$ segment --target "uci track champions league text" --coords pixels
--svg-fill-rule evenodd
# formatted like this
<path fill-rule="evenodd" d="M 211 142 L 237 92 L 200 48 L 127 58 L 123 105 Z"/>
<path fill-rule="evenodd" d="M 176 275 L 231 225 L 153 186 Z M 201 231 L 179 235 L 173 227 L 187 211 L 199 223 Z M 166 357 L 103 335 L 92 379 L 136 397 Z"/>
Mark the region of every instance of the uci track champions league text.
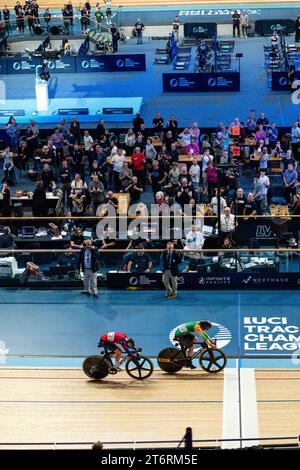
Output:
<path fill-rule="evenodd" d="M 244 342 L 243 346 L 245 352 L 262 352 L 279 353 L 279 355 L 285 352 L 290 354 L 300 350 L 300 327 L 295 325 L 290 324 L 287 317 L 269 317 L 265 316 L 257 317 L 246 316 L 243 321 L 243 338 Z"/>

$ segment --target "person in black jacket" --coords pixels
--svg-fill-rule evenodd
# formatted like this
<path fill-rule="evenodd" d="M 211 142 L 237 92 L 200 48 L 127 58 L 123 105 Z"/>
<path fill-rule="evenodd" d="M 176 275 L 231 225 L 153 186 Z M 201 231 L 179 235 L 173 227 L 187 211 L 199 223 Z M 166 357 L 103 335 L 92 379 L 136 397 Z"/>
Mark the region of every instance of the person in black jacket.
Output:
<path fill-rule="evenodd" d="M 174 244 L 171 242 L 167 242 L 167 249 L 162 253 L 161 258 L 161 265 L 163 273 L 162 281 L 166 288 L 166 297 L 170 299 L 177 297 L 177 279 L 179 274 L 179 270 L 178 266 L 181 261 L 181 255 L 174 251 Z"/>
<path fill-rule="evenodd" d="M 36 188 L 33 194 L 33 201 L 32 212 L 34 217 L 42 217 L 47 216 L 48 210 L 47 206 L 46 191 L 44 187 L 43 186 L 43 182 L 39 180 L 36 184 Z"/>
<path fill-rule="evenodd" d="M 95 249 L 92 245 L 92 239 L 87 239 L 85 243 L 85 247 L 81 249 L 79 261 L 79 270 L 83 271 L 84 279 L 83 278 L 84 286 L 84 290 L 80 293 L 83 295 L 93 295 L 94 298 L 98 298 L 97 291 L 97 279 L 98 263 L 97 254 Z"/>

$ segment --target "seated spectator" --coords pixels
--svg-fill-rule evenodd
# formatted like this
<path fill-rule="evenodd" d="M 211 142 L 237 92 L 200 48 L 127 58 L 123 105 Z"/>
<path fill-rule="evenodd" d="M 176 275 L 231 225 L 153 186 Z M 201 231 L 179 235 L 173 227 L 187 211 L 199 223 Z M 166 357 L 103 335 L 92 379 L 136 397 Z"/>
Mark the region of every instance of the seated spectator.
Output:
<path fill-rule="evenodd" d="M 75 227 L 76 225 L 72 217 L 71 211 L 67 211 L 65 214 L 65 218 L 62 222 L 61 229 L 68 234 L 74 232 Z"/>
<path fill-rule="evenodd" d="M 104 231 L 102 237 L 101 243 L 99 248 L 100 250 L 111 249 L 116 246 L 116 242 L 115 240 L 116 238 L 113 230 L 112 227 L 108 226 Z"/>
<path fill-rule="evenodd" d="M 266 132 L 262 124 L 261 123 L 258 127 L 258 129 L 255 133 L 254 136 L 256 140 L 257 141 L 261 140 L 265 141 L 266 139 Z"/>
<path fill-rule="evenodd" d="M 7 249 L 14 248 L 14 238 L 12 234 L 11 235 L 11 231 L 10 227 L 6 226 L 3 229 L 3 233 L 1 234 L 0 232 L 0 248 L 3 249 Z"/>
<path fill-rule="evenodd" d="M 190 143 L 190 144 L 186 146 L 186 150 L 187 154 L 194 155 L 199 155 L 200 151 L 199 145 L 196 142 L 194 138 L 191 138 Z"/>
<path fill-rule="evenodd" d="M 70 247 L 74 249 L 79 249 L 83 248 L 84 244 L 84 238 L 82 230 L 80 227 L 75 227 L 74 232 L 70 239 Z"/>
<path fill-rule="evenodd" d="M 61 266 L 66 267 L 71 269 L 69 270 L 77 270 L 79 259 L 79 254 L 73 252 L 72 248 L 68 248 L 65 252 L 61 254 L 57 260 L 57 266 Z"/>
<path fill-rule="evenodd" d="M 129 259 L 129 261 L 127 267 L 127 272 L 138 273 L 150 273 L 152 268 L 152 262 L 151 258 L 149 254 L 143 251 L 139 251 L 136 253 L 132 253 Z"/>

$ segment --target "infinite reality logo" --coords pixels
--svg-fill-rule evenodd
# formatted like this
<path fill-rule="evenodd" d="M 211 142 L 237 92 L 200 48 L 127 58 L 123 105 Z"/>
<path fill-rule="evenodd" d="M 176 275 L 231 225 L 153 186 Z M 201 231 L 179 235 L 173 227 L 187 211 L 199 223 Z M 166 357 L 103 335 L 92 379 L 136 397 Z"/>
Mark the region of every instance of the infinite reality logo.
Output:
<path fill-rule="evenodd" d="M 90 64 L 88 60 L 85 60 L 81 62 L 81 67 L 84 69 L 86 69 L 90 67 Z"/>
<path fill-rule="evenodd" d="M 202 33 L 207 32 L 207 29 L 206 29 L 202 27 L 198 26 L 199 27 L 194 27 L 193 29 L 193 33 Z"/>
<path fill-rule="evenodd" d="M 280 77 L 279 82 L 280 86 L 286 86 L 288 83 L 288 81 L 286 77 Z"/>
<path fill-rule="evenodd" d="M 210 337 L 215 339 L 217 343 L 217 347 L 221 349 L 228 345 L 231 341 L 232 337 L 231 331 L 228 328 L 221 324 L 211 322 L 213 327 L 209 332 Z M 172 330 L 171 331 L 169 335 L 170 342 L 174 345 L 178 343 L 175 339 L 174 340 L 176 330 L 185 325 L 178 325 Z"/>
<path fill-rule="evenodd" d="M 13 69 L 16 70 L 20 70 L 21 68 L 21 64 L 19 62 L 15 62 L 14 64 L 13 62 Z"/>
<path fill-rule="evenodd" d="M 177 87 L 179 84 L 178 80 L 174 78 L 175 79 L 171 79 L 170 82 L 169 81 L 171 87 Z"/>
<path fill-rule="evenodd" d="M 208 81 L 208 86 L 213 87 L 217 85 L 217 80 L 214 78 L 210 78 Z"/>
<path fill-rule="evenodd" d="M 271 25 L 270 29 L 273 31 L 282 30 L 283 28 L 284 27 L 280 24 L 275 24 L 277 25 Z"/>
<path fill-rule="evenodd" d="M 123 59 L 119 59 L 118 61 L 117 59 L 116 65 L 119 69 L 120 68 L 124 67 L 125 64 Z"/>
<path fill-rule="evenodd" d="M 48 66 L 49 69 L 52 70 L 55 68 L 55 63 L 53 61 L 49 61 L 47 66 Z"/>
<path fill-rule="evenodd" d="M 129 284 L 133 286 L 137 286 L 139 283 L 139 281 L 137 277 L 130 277 L 129 280 Z"/>

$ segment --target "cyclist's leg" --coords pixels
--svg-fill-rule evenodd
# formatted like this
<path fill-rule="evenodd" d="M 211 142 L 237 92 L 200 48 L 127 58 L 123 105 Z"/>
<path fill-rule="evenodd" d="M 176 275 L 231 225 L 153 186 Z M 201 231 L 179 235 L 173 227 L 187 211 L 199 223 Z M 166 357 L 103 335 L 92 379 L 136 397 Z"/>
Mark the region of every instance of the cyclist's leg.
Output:
<path fill-rule="evenodd" d="M 122 350 L 117 347 L 116 348 L 114 351 L 115 357 L 115 366 L 118 367 L 119 367 L 119 363 L 121 359 L 122 355 Z"/>

